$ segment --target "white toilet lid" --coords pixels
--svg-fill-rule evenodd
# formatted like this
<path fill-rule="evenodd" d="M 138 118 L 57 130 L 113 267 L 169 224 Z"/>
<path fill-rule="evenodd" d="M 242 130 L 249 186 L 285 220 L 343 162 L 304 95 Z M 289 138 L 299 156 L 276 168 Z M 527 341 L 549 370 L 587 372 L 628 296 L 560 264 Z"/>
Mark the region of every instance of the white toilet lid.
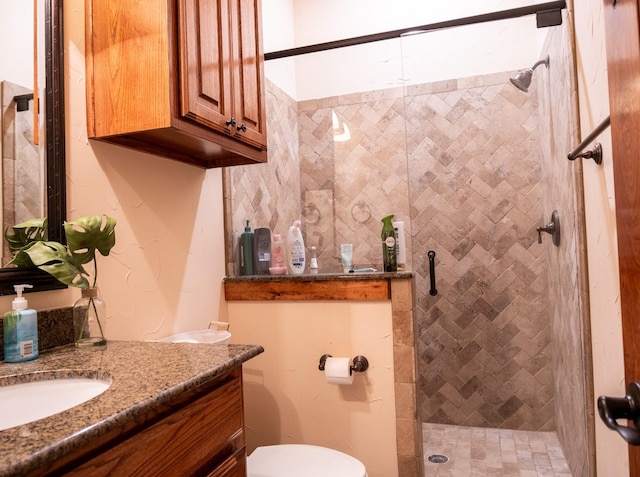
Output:
<path fill-rule="evenodd" d="M 323 447 L 309 445 L 294 444 L 290 445 L 279 445 L 259 447 L 247 458 L 247 477 L 366 477 L 366 469 L 360 461 L 344 453 Z"/>

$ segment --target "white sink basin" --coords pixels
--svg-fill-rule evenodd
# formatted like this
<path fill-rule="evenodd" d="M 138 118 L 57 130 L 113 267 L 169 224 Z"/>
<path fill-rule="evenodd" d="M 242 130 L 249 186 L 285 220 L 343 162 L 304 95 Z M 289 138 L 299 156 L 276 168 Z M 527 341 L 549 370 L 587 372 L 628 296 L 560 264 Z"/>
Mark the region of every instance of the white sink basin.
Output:
<path fill-rule="evenodd" d="M 223 344 L 228 343 L 231 337 L 231 333 L 227 331 L 214 330 L 210 329 L 205 329 L 203 330 L 188 331 L 160 339 L 154 341 L 163 342 L 178 342 L 201 343 L 216 343 Z"/>
<path fill-rule="evenodd" d="M 0 414 L 0 431 L 16 426 L 21 425 L 50 416 L 71 408 L 89 400 L 99 395 L 109 388 L 111 381 L 85 378 L 61 378 L 6 385 L 0 385 L 0 401 L 3 410 Z"/>

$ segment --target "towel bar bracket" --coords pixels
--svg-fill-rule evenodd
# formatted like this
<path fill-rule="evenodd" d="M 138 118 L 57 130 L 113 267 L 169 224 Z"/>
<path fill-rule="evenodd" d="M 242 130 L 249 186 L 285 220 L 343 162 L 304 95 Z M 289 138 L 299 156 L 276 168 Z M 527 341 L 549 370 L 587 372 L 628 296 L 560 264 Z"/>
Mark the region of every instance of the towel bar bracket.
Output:
<path fill-rule="evenodd" d="M 599 165 L 602 164 L 602 147 L 600 143 L 596 143 L 592 149 L 588 151 L 578 154 L 574 156 L 568 156 L 569 160 L 574 160 L 577 158 L 589 159 L 593 159 L 595 163 Z"/>
<path fill-rule="evenodd" d="M 608 116 L 583 140 L 577 148 L 568 154 L 568 159 L 572 161 L 579 157 L 589 159 L 594 159 L 594 162 L 599 165 L 602 163 L 602 147 L 600 143 L 595 144 L 592 150 L 585 153 L 580 154 L 586 147 L 588 145 L 594 141 L 604 130 L 610 126 L 610 116 Z"/>

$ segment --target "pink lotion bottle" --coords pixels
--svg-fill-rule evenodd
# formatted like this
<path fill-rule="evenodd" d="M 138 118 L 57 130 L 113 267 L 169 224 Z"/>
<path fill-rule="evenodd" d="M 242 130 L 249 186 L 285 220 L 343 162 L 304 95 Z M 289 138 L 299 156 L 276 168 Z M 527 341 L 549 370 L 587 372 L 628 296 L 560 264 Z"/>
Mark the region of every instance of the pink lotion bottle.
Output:
<path fill-rule="evenodd" d="M 273 275 L 287 274 L 286 258 L 285 245 L 282 239 L 280 234 L 273 234 L 273 240 L 271 243 L 271 255 L 270 259 L 271 261 L 269 269 L 269 273 Z"/>

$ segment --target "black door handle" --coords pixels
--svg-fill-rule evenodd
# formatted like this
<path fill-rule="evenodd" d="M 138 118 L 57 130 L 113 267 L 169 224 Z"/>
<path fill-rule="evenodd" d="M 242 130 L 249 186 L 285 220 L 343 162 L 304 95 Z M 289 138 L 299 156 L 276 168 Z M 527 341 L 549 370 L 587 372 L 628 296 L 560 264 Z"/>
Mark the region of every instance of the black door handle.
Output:
<path fill-rule="evenodd" d="M 436 254 L 435 251 L 429 251 L 428 254 L 429 261 L 430 277 L 430 290 L 429 292 L 431 296 L 436 296 L 437 294 L 435 272 L 435 258 Z"/>
<path fill-rule="evenodd" d="M 631 382 L 627 388 L 627 395 L 623 398 L 600 396 L 597 402 L 600 417 L 607 427 L 618 432 L 627 443 L 636 446 L 640 445 L 640 384 L 636 382 Z M 631 422 L 633 427 L 624 426 L 617 423 L 617 419 L 625 419 Z"/>

